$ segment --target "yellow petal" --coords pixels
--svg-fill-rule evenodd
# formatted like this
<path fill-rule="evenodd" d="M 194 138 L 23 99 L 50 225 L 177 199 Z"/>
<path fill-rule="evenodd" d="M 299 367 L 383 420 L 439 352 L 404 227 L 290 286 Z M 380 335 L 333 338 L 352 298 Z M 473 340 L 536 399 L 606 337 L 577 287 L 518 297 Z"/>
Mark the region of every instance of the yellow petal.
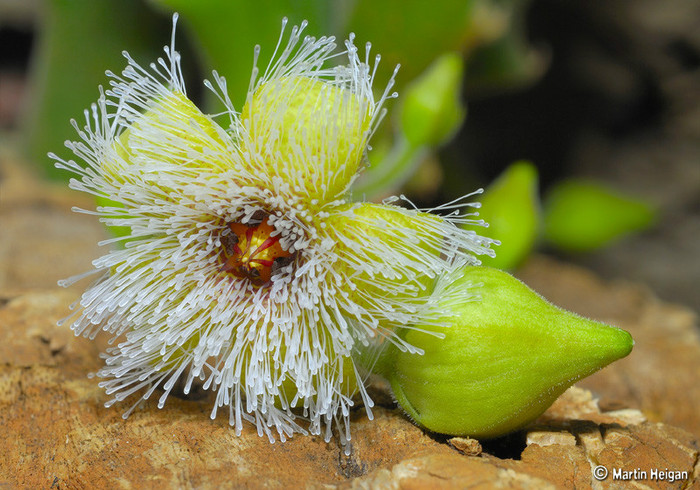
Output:
<path fill-rule="evenodd" d="M 336 266 L 339 272 L 349 279 L 346 288 L 350 300 L 370 310 L 390 308 L 409 311 L 430 293 L 435 279 L 445 264 L 440 258 L 444 243 L 443 232 L 444 222 L 440 217 L 429 213 L 401 208 L 397 206 L 365 203 L 358 205 L 346 205 L 328 219 L 327 225 L 337 244 L 336 251 L 340 259 Z"/>
<path fill-rule="evenodd" d="M 125 130 L 121 133 L 114 145 L 118 158 L 108 158 L 103 162 L 102 169 L 106 176 L 122 183 L 126 176 L 133 172 L 157 170 L 161 172 L 189 170 L 204 171 L 224 170 L 232 167 L 232 149 L 225 131 L 221 128 L 209 117 L 203 114 L 185 95 L 179 92 L 171 92 L 169 96 L 156 101 Z"/>
<path fill-rule="evenodd" d="M 241 149 L 245 154 L 244 158 L 251 173 L 265 175 L 271 178 L 280 177 L 291 185 L 297 195 L 304 198 L 326 200 L 332 199 L 344 193 L 358 170 L 363 159 L 371 122 L 371 101 L 363 99 L 349 89 L 316 79 L 299 76 L 275 79 L 262 84 L 248 99 L 241 113 L 242 124 L 245 129 L 241 138 Z"/>

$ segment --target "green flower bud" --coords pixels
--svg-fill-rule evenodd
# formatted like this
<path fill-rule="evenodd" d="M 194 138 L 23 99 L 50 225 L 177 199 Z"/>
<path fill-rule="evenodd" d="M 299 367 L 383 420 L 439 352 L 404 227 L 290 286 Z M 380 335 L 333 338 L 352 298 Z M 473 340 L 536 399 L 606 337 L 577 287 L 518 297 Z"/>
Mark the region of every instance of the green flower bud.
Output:
<path fill-rule="evenodd" d="M 656 213 L 648 203 L 624 196 L 599 184 L 582 181 L 570 180 L 559 184 L 552 188 L 545 202 L 545 236 L 549 242 L 564 250 L 571 252 L 583 252 L 597 249 L 629 233 L 642 230 L 652 225 L 656 218 Z"/>
<path fill-rule="evenodd" d="M 507 270 L 516 267 L 529 255 L 536 241 L 540 223 L 540 210 L 538 194 L 538 176 L 536 167 L 531 162 L 521 161 L 512 164 L 489 187 L 481 200 L 480 216 L 489 224 L 489 228 L 481 233 L 487 236 L 501 241 L 501 245 L 496 248 L 496 257 L 483 257 L 482 264 Z"/>
<path fill-rule="evenodd" d="M 412 83 L 404 97 L 400 120 L 401 129 L 407 141 L 414 147 L 425 146 L 435 147 L 448 140 L 461 125 L 467 112 L 459 99 L 464 69 L 463 61 L 459 53 L 447 53 L 438 58 L 423 74 Z"/>
<path fill-rule="evenodd" d="M 433 333 L 407 328 L 402 336 L 410 344 L 424 351 L 422 355 L 403 352 L 394 346 L 389 348 L 381 361 L 381 367 L 389 381 L 400 405 L 416 423 L 435 432 L 481 438 L 497 437 L 523 426 L 542 414 L 570 385 L 631 352 L 634 341 L 626 331 L 580 317 L 550 304 L 518 280 L 500 270 L 484 267 L 466 267 L 457 280 L 445 283 L 439 294 L 438 306 L 443 316 L 418 327 Z M 467 289 L 473 286 L 480 297 L 469 301 Z"/>

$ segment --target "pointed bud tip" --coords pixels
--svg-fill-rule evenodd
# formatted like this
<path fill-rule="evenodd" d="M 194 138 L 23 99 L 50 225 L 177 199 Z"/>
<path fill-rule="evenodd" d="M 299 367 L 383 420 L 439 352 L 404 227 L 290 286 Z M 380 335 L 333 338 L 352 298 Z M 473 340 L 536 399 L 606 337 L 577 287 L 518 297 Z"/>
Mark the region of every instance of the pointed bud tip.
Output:
<path fill-rule="evenodd" d="M 606 359 L 609 359 L 608 364 L 623 358 L 630 354 L 635 344 L 634 340 L 629 332 L 620 328 L 612 326 L 608 326 L 609 333 L 602 339 L 601 345 L 602 349 L 606 355 Z"/>
<path fill-rule="evenodd" d="M 564 310 L 559 310 L 560 321 L 562 326 L 558 340 L 558 345 L 551 347 L 553 352 L 557 352 L 561 362 L 567 365 L 573 365 L 577 366 L 576 370 L 571 372 L 576 380 L 581 379 L 630 354 L 634 345 L 634 341 L 630 333 L 618 327 L 604 323 L 584 318 Z"/>

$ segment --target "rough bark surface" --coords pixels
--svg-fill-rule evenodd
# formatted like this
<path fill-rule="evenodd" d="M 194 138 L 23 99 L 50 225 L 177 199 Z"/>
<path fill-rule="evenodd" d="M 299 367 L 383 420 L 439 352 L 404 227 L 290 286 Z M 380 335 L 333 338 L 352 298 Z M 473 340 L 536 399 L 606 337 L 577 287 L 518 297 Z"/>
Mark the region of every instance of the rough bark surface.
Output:
<path fill-rule="evenodd" d="M 78 199 L 35 182 L 7 163 L 6 156 L 0 165 L 0 337 L 0 422 L 4 437 L 0 459 L 0 488 L 163 488 L 280 487 L 405 488 L 627 488 L 698 488 L 700 416 L 700 343 L 694 314 L 684 308 L 662 303 L 640 285 L 605 283 L 586 271 L 542 258 L 533 259 L 520 274 L 526 282 L 557 304 L 630 330 L 637 342 L 632 355 L 593 376 L 566 392 L 535 424 L 499 441 L 479 441 L 428 434 L 411 424 L 381 390 L 372 421 L 361 408 L 354 413 L 352 453 L 346 457 L 335 439 L 328 444 L 318 437 L 296 437 L 284 443 L 271 444 L 250 428 L 237 438 L 224 417 L 209 419 L 209 399 L 172 399 L 159 411 L 155 400 L 144 404 L 127 420 L 122 420 L 120 407 L 103 408 L 109 397 L 87 375 L 100 367 L 99 343 L 73 337 L 67 327 L 57 327 L 56 322 L 68 314 L 70 304 L 78 298 L 79 290 L 64 290 L 55 286 L 56 279 L 90 269 L 90 262 L 102 252 L 94 244 L 104 236 L 98 222 L 69 212 Z M 675 481 L 650 477 L 652 470 L 687 472 L 688 479 Z M 613 470 L 646 472 L 646 476 L 612 481 Z M 600 482 L 591 473 L 602 464 L 611 474 Z"/>

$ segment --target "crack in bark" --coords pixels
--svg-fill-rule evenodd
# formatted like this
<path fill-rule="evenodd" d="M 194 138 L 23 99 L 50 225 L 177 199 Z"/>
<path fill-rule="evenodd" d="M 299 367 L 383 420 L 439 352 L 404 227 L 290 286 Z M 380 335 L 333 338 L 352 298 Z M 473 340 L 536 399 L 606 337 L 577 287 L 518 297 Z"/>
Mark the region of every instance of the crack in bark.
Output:
<path fill-rule="evenodd" d="M 350 455 L 345 455 L 344 450 L 340 448 L 338 456 L 338 467 L 340 474 L 349 479 L 361 476 L 367 475 L 367 464 L 355 457 L 355 453 L 353 450 Z"/>
<path fill-rule="evenodd" d="M 689 488 L 697 481 L 700 474 L 700 451 L 695 451 L 695 459 L 693 463 L 693 468 L 692 472 L 689 476 L 688 481 L 680 488 L 684 489 Z"/>
<path fill-rule="evenodd" d="M 449 481 L 453 479 L 440 474 L 436 473 L 432 471 L 428 470 L 426 473 L 430 476 L 443 481 Z"/>

